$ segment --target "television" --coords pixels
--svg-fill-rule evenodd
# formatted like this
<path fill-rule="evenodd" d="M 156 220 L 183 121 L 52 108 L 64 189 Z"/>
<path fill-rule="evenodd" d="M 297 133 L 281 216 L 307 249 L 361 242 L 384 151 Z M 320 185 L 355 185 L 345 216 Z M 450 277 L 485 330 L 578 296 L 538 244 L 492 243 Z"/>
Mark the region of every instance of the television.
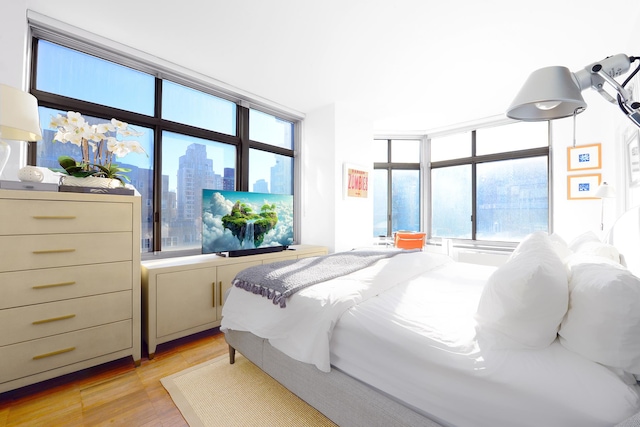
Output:
<path fill-rule="evenodd" d="M 293 195 L 202 189 L 202 254 L 209 254 L 214 253 L 219 255 L 240 256 L 261 253 L 281 251 L 293 244 Z"/>

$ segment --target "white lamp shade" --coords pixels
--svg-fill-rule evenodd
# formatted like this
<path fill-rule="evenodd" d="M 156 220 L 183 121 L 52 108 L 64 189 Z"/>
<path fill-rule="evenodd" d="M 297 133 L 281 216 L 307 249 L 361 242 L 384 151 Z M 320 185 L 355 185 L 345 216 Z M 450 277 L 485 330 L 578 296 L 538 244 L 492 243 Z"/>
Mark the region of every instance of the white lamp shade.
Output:
<path fill-rule="evenodd" d="M 573 75 L 568 68 L 559 66 L 552 66 L 533 71 L 508 109 L 506 115 L 511 118 L 526 121 L 538 121 L 555 119 L 572 116 L 577 109 L 579 113 L 588 106 L 581 95 L 581 91 Z"/>
<path fill-rule="evenodd" d="M 37 99 L 31 94 L 15 88 L 6 85 L 0 84 L 0 138 L 8 140 L 29 141 L 36 141 L 42 139 L 42 133 L 39 124 L 39 119 Z"/>
<path fill-rule="evenodd" d="M 603 182 L 597 189 L 595 193 L 595 197 L 602 198 L 612 198 L 616 196 L 616 193 L 614 188 L 606 183 L 607 182 Z"/>

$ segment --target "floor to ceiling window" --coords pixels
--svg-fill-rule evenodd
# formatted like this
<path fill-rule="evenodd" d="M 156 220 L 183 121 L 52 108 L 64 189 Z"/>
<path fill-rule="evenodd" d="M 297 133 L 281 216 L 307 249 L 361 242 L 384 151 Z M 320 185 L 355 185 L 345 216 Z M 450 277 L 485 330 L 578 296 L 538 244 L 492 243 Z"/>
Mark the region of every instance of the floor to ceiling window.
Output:
<path fill-rule="evenodd" d="M 397 230 L 416 231 L 421 230 L 420 175 L 420 140 L 388 139 L 375 139 L 374 144 L 374 236 L 390 236 Z"/>
<path fill-rule="evenodd" d="M 548 122 L 517 123 L 453 134 L 430 139 L 431 237 L 452 238 L 489 241 L 516 242 L 533 231 L 549 231 L 549 151 Z"/>
<path fill-rule="evenodd" d="M 293 194 L 294 148 L 296 120 L 260 110 L 221 95 L 216 89 L 181 76 L 161 78 L 162 72 L 149 64 L 127 58 L 119 64 L 119 55 L 76 40 L 65 46 L 66 37 L 33 28 L 31 92 L 38 98 L 43 141 L 29 147 L 29 163 L 52 168 L 59 167 L 58 158 L 64 154 L 78 159 L 80 148 L 73 144 L 54 142 L 56 131 L 51 118 L 65 117 L 69 111 L 79 112 L 89 125 L 106 124 L 113 118 L 127 123 L 136 133 L 133 137 L 145 153 L 131 153 L 115 160 L 120 166 L 131 170 L 126 174 L 142 197 L 142 232 L 141 251 L 146 252 L 164 251 L 179 254 L 198 253 L 201 247 L 202 189 L 213 189 L 285 194 Z"/>

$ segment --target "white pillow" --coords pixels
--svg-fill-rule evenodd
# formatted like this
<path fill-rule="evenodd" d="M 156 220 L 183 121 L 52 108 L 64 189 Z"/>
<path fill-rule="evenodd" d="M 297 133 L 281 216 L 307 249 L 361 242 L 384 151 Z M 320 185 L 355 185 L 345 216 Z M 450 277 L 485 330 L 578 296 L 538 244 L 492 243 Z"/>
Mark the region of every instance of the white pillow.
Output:
<path fill-rule="evenodd" d="M 579 254 L 591 255 L 598 256 L 610 259 L 616 263 L 620 263 L 620 255 L 618 250 L 613 246 L 609 244 L 600 242 L 596 242 L 590 241 L 591 242 L 586 242 L 581 245 L 580 246 L 577 252 Z"/>
<path fill-rule="evenodd" d="M 549 237 L 545 232 L 536 232 L 526 237 L 518 246 L 506 262 L 492 274 L 485 285 L 479 303 L 476 316 L 478 326 L 479 338 L 501 348 L 545 348 L 556 339 L 559 326 L 567 310 L 568 304 L 568 285 L 566 268 L 552 247 Z"/>
<path fill-rule="evenodd" d="M 596 234 L 592 231 L 588 231 L 580 235 L 573 239 L 569 245 L 569 249 L 573 252 L 578 252 L 580 248 L 583 244 L 591 242 L 594 243 L 601 243 L 601 241 Z"/>
<path fill-rule="evenodd" d="M 564 260 L 573 254 L 572 250 L 571 250 L 566 242 L 562 237 L 555 233 L 549 236 L 551 244 L 551 246 L 554 250 L 561 260 Z"/>
<path fill-rule="evenodd" d="M 623 267 L 609 262 L 603 263 L 578 263 L 571 266 L 571 291 L 569 309 L 559 331 L 560 341 L 565 347 L 591 360 L 613 368 L 617 368 L 636 375 L 640 375 L 640 280 Z"/>

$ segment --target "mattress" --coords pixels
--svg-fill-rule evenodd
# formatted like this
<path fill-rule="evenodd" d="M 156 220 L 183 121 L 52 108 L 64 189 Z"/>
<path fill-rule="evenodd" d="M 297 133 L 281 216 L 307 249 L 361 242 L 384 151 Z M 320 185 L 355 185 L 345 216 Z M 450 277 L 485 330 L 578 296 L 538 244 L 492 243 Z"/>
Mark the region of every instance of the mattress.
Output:
<path fill-rule="evenodd" d="M 334 328 L 331 343 L 331 364 L 345 373 L 390 395 L 445 426 L 471 427 L 492 426 L 599 426 L 614 425 L 637 412 L 640 400 L 638 386 L 626 384 L 612 371 L 564 348 L 557 340 L 543 350 L 499 350 L 476 339 L 474 316 L 483 285 L 493 268 L 461 263 L 446 263 L 345 311 Z"/>

